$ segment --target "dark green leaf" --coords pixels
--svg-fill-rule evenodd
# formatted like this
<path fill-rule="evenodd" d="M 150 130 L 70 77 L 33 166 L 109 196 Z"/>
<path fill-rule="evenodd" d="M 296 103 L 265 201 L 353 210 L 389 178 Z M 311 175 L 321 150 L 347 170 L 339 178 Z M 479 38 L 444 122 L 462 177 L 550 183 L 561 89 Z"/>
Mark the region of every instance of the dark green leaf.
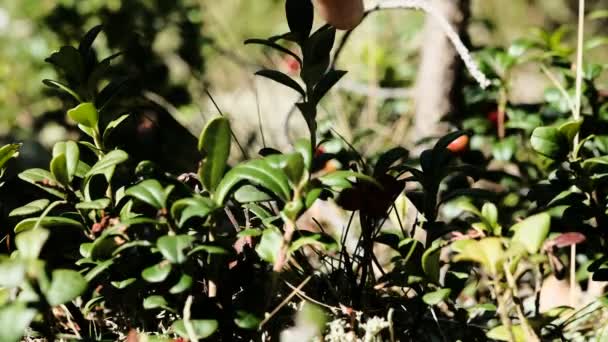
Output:
<path fill-rule="evenodd" d="M 143 304 L 143 308 L 147 310 L 161 308 L 166 308 L 168 304 L 164 297 L 159 295 L 153 295 L 144 299 Z"/>
<path fill-rule="evenodd" d="M 260 258 L 269 263 L 273 264 L 278 256 L 283 244 L 283 237 L 279 229 L 275 227 L 270 227 L 264 230 L 260 243 L 257 245 L 255 249 Z"/>
<path fill-rule="evenodd" d="M 189 219 L 195 217 L 204 218 L 217 208 L 217 206 L 214 201 L 206 197 L 198 196 L 188 198 L 184 198 L 174 202 L 171 208 L 171 213 L 174 219 L 178 220 L 178 226 L 182 227 Z"/>
<path fill-rule="evenodd" d="M 561 160 L 567 155 L 569 148 L 567 138 L 560 132 L 558 128 L 552 127 L 539 127 L 534 130 L 530 141 L 532 146 L 535 151 L 553 160 Z"/>
<path fill-rule="evenodd" d="M 68 86 L 60 82 L 53 80 L 48 79 L 44 79 L 42 82 L 49 87 L 62 90 L 73 97 L 73 98 L 79 102 L 83 102 L 82 101 L 79 95 L 73 90 Z"/>
<path fill-rule="evenodd" d="M 110 199 L 106 198 L 101 198 L 93 201 L 77 203 L 75 206 L 77 209 L 86 210 L 101 210 L 106 208 L 110 205 L 111 201 Z"/>
<path fill-rule="evenodd" d="M 321 101 L 321 100 L 334 85 L 338 83 L 343 76 L 348 72 L 340 70 L 330 70 L 319 82 L 314 88 L 312 96 L 312 102 L 317 103 Z"/>
<path fill-rule="evenodd" d="M 163 236 L 158 239 L 157 243 L 157 247 L 162 254 L 166 260 L 170 261 L 171 263 L 180 264 L 187 260 L 184 250 L 190 247 L 193 241 L 194 241 L 194 237 L 187 235 L 176 235 L 174 236 Z"/>
<path fill-rule="evenodd" d="M 106 144 L 108 142 L 112 132 L 123 122 L 131 115 L 129 114 L 125 114 L 110 122 L 106 127 L 103 133 L 103 140 Z"/>
<path fill-rule="evenodd" d="M 190 276 L 186 274 L 182 274 L 178 282 L 168 290 L 172 294 L 178 294 L 188 290 L 192 285 L 193 283 L 193 278 Z"/>
<path fill-rule="evenodd" d="M 147 179 L 129 188 L 125 192 L 125 196 L 130 196 L 136 198 L 141 201 L 148 204 L 157 209 L 161 209 L 166 207 L 166 203 L 168 194 L 162 186 L 157 180 L 153 179 Z"/>
<path fill-rule="evenodd" d="M 21 146 L 21 144 L 7 144 L 9 145 L 5 145 L 0 148 L 0 169 L 4 168 L 5 164 L 11 159 L 17 157 L 19 154 L 19 150 Z"/>
<path fill-rule="evenodd" d="M 248 44 L 257 44 L 267 46 L 283 53 L 287 54 L 291 56 L 301 65 L 302 65 L 302 61 L 300 57 L 292 51 L 280 45 L 275 42 L 269 40 L 259 39 L 248 39 L 243 43 Z"/>
<path fill-rule="evenodd" d="M 306 96 L 306 92 L 297 82 L 287 75 L 279 71 L 267 69 L 263 70 L 254 73 L 259 76 L 265 77 L 279 83 L 284 85 L 300 93 L 304 97 Z"/>
<path fill-rule="evenodd" d="M 286 3 L 285 8 L 288 24 L 291 32 L 295 35 L 299 42 L 302 42 L 307 39 L 310 34 L 313 25 L 314 11 L 311 0 L 287 0 Z"/>
<path fill-rule="evenodd" d="M 231 130 L 229 121 L 223 117 L 216 117 L 207 123 L 199 139 L 198 149 L 205 157 L 200 170 L 201 182 L 208 191 L 213 192 L 217 187 L 221 180 L 225 170 L 227 161 L 230 153 L 231 139 Z"/>

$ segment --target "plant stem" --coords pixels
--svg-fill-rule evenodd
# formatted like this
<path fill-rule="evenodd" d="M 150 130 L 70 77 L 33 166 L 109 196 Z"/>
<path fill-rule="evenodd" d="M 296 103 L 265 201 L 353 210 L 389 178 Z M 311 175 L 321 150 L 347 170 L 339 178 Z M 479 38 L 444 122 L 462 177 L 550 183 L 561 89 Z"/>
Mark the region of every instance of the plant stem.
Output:
<path fill-rule="evenodd" d="M 583 68 L 583 53 L 584 31 L 585 9 L 585 0 L 579 0 L 578 23 L 577 51 L 576 60 L 576 94 L 574 107 L 575 109 L 573 115 L 573 120 L 579 120 L 581 115 L 582 88 Z M 575 147 L 578 143 L 579 138 L 577 133 L 574 140 L 574 145 Z"/>

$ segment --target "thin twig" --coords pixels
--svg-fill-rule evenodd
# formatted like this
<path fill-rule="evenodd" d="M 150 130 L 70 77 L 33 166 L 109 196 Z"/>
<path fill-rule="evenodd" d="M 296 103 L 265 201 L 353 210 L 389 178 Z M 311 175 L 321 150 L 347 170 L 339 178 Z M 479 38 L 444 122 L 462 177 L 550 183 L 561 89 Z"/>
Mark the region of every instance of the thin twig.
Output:
<path fill-rule="evenodd" d="M 300 290 L 312 279 L 312 275 L 309 275 L 302 283 L 287 296 L 270 314 L 266 315 L 266 316 L 263 321 L 259 324 L 259 329 L 261 329 L 265 323 L 266 323 L 284 306 L 297 294 L 299 290 Z"/>

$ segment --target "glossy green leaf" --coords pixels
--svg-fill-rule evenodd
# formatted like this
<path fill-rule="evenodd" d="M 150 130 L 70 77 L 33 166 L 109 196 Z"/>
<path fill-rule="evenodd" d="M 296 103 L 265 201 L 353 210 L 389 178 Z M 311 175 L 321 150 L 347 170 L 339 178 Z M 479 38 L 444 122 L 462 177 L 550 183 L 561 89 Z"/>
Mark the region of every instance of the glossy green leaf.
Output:
<path fill-rule="evenodd" d="M 235 323 L 239 328 L 249 330 L 257 330 L 262 320 L 253 314 L 242 310 L 237 310 L 237 316 L 234 320 Z"/>
<path fill-rule="evenodd" d="M 575 120 L 569 121 L 559 126 L 558 131 L 564 136 L 565 136 L 569 144 L 572 144 L 576 135 L 578 134 L 583 121 L 582 119 L 578 120 Z"/>
<path fill-rule="evenodd" d="M 113 281 L 112 280 L 111 285 L 118 289 L 123 289 L 127 287 L 136 281 L 138 280 L 135 278 L 129 278 L 121 281 Z"/>
<path fill-rule="evenodd" d="M 299 233 L 303 236 L 295 238 L 291 245 L 289 247 L 289 253 L 292 253 L 301 248 L 308 245 L 312 245 L 323 248 L 326 251 L 330 252 L 334 252 L 338 250 L 339 246 L 337 242 L 330 236 L 319 233 L 302 232 Z"/>
<path fill-rule="evenodd" d="M 85 276 L 85 280 L 89 282 L 91 281 L 100 274 L 102 273 L 113 265 L 114 261 L 113 259 L 109 259 L 98 263 L 94 268 L 87 272 Z"/>
<path fill-rule="evenodd" d="M 375 179 L 371 177 L 357 172 L 346 170 L 332 172 L 319 178 L 322 183 L 327 186 L 339 190 L 350 187 L 350 179 L 356 179 L 367 182 L 371 183 L 379 187 L 382 187 Z"/>
<path fill-rule="evenodd" d="M 52 280 L 49 288 L 45 295 L 48 302 L 51 306 L 54 306 L 67 303 L 71 301 L 83 293 L 87 288 L 88 284 L 84 277 L 78 272 L 71 270 L 60 269 L 52 271 Z"/>
<path fill-rule="evenodd" d="M 0 148 L 0 169 L 4 168 L 5 165 L 10 159 L 15 158 L 19 155 L 19 150 L 21 146 L 21 144 L 7 144 L 9 145 L 5 145 Z"/>
<path fill-rule="evenodd" d="M 441 289 L 431 292 L 429 292 L 423 295 L 422 299 L 426 304 L 431 305 L 431 306 L 436 305 L 442 302 L 447 298 L 448 298 L 451 292 L 451 289 L 447 288 L 443 288 L 445 289 Z"/>
<path fill-rule="evenodd" d="M 264 77 L 272 80 L 276 82 L 284 85 L 298 92 L 304 97 L 307 95 L 305 91 L 300 84 L 287 75 L 279 71 L 267 69 L 264 70 L 261 70 L 255 73 L 256 75 Z"/>
<path fill-rule="evenodd" d="M 9 217 L 20 216 L 26 216 L 38 213 L 43 211 L 51 202 L 47 199 L 38 199 L 40 200 L 35 200 L 29 203 L 24 206 L 17 208 L 13 210 L 9 213 Z"/>
<path fill-rule="evenodd" d="M 161 262 L 161 263 L 151 266 L 143 270 L 141 274 L 144 280 L 151 283 L 159 283 L 165 280 L 171 271 L 172 267 L 170 263 L 165 262 Z"/>
<path fill-rule="evenodd" d="M 121 150 L 113 150 L 109 152 L 101 159 L 95 164 L 91 168 L 85 176 L 86 178 L 90 177 L 94 175 L 101 174 L 107 175 L 109 173 L 113 173 L 115 167 L 119 164 L 125 162 L 128 158 L 128 154 Z"/>
<path fill-rule="evenodd" d="M 111 135 L 113 131 L 131 115 L 129 114 L 124 114 L 109 123 L 108 124 L 105 129 L 103 133 L 103 140 L 104 142 L 108 142 Z"/>
<path fill-rule="evenodd" d="M 569 145 L 566 136 L 561 133 L 558 128 L 552 127 L 539 127 L 534 129 L 530 142 L 535 151 L 553 160 L 561 160 L 566 156 L 569 150 Z"/>
<path fill-rule="evenodd" d="M 28 259 L 37 259 L 45 243 L 48 239 L 50 231 L 40 228 L 22 232 L 15 237 L 15 243 L 19 252 L 21 258 Z"/>
<path fill-rule="evenodd" d="M 510 230 L 515 231 L 511 241 L 524 245 L 529 254 L 533 254 L 538 252 L 549 233 L 551 220 L 549 213 L 541 213 L 529 217 L 511 227 Z"/>
<path fill-rule="evenodd" d="M 75 175 L 76 175 L 79 162 L 80 155 L 80 151 L 77 143 L 73 141 L 68 141 L 66 142 L 59 142 L 54 145 L 53 152 L 53 157 L 56 157 L 60 155 L 65 155 L 65 167 L 67 174 L 69 183 L 70 183 Z"/>
<path fill-rule="evenodd" d="M 452 248 L 458 253 L 453 260 L 458 261 L 470 261 L 480 263 L 487 272 L 493 275 L 496 275 L 502 272 L 502 264 L 505 258 L 505 254 L 501 239 L 494 237 L 478 240 L 461 240 L 452 244 Z"/>
<path fill-rule="evenodd" d="M 70 109 L 67 113 L 70 118 L 79 124 L 87 128 L 96 129 L 99 118 L 99 114 L 94 104 L 89 102 L 85 102 L 80 104 L 74 108 Z"/>
<path fill-rule="evenodd" d="M 218 328 L 218 322 L 215 320 L 189 320 L 189 324 L 190 324 L 196 337 L 200 339 L 204 339 L 212 335 Z M 174 331 L 180 336 L 184 338 L 188 339 L 189 337 L 185 324 L 184 320 L 179 320 L 174 322 L 171 326 Z"/>
<path fill-rule="evenodd" d="M 171 208 L 171 214 L 178 222 L 178 226 L 182 227 L 189 219 L 195 217 L 204 218 L 217 208 L 217 206 L 214 201 L 209 198 L 200 196 L 197 196 L 189 198 L 184 198 L 174 202 Z"/>
<path fill-rule="evenodd" d="M 198 245 L 190 251 L 188 252 L 188 256 L 192 255 L 199 252 L 204 252 L 210 254 L 220 255 L 224 255 L 229 254 L 229 251 L 222 247 L 214 245 Z"/>
<path fill-rule="evenodd" d="M 439 283 L 440 271 L 440 263 L 441 243 L 435 243 L 424 251 L 422 258 L 422 268 L 425 274 L 431 282 L 435 283 Z"/>
<path fill-rule="evenodd" d="M 252 161 L 238 165 L 226 174 L 218 186 L 214 195 L 216 202 L 223 204 L 227 197 L 234 189 L 238 184 L 245 181 L 263 187 L 285 202 L 290 196 L 290 189 L 287 177 L 284 172 L 271 167 L 264 159 Z"/>
<path fill-rule="evenodd" d="M 271 48 L 291 56 L 292 57 L 301 65 L 302 61 L 300 57 L 296 54 L 290 50 L 280 45 L 275 42 L 270 40 L 260 39 L 248 39 L 246 40 L 245 40 L 244 44 L 254 44 L 263 45 Z"/>
<path fill-rule="evenodd" d="M 70 95 L 78 102 L 82 102 L 82 101 L 79 95 L 72 89 L 68 86 L 60 82 L 53 80 L 48 79 L 44 79 L 42 82 L 48 87 L 61 90 Z"/>
<path fill-rule="evenodd" d="M 291 183 L 295 186 L 299 185 L 305 172 L 305 167 L 304 160 L 301 154 L 297 153 L 292 153 L 287 155 L 285 165 L 282 166 L 283 171 L 284 171 Z"/>
<path fill-rule="evenodd" d="M 74 206 L 78 209 L 85 210 L 100 210 L 105 209 L 110 205 L 111 201 L 110 199 L 106 198 L 101 198 L 93 201 L 83 202 L 78 203 Z"/>
<path fill-rule="evenodd" d="M 58 182 L 52 174 L 46 170 L 34 168 L 35 169 L 29 169 L 22 172 L 18 175 L 19 178 L 40 188 L 60 198 L 66 198 L 66 195 L 62 188 L 59 186 Z"/>
<path fill-rule="evenodd" d="M 230 153 L 231 141 L 231 130 L 229 120 L 223 117 L 216 117 L 207 123 L 199 139 L 198 149 L 205 157 L 200 170 L 201 182 L 207 190 L 213 192 L 220 182 L 226 168 L 226 164 Z"/>
<path fill-rule="evenodd" d="M 193 283 L 193 278 L 190 276 L 186 274 L 182 274 L 178 282 L 168 290 L 172 294 L 176 294 L 181 293 L 190 289 Z"/>
<path fill-rule="evenodd" d="M 237 189 L 234 194 L 234 198 L 240 203 L 250 203 L 270 201 L 272 200 L 272 197 L 265 192 L 259 189 L 252 185 L 245 185 Z"/>
<path fill-rule="evenodd" d="M 278 256 L 283 243 L 283 237 L 279 229 L 275 227 L 271 227 L 264 230 L 260 243 L 256 246 L 255 250 L 261 259 L 269 263 L 274 264 Z"/>
<path fill-rule="evenodd" d="M 27 307 L 25 303 L 16 302 L 9 305 L 0 307 L 0 341 L 7 342 L 19 342 L 37 313 L 35 309 Z"/>
<path fill-rule="evenodd" d="M 50 228 L 56 228 L 61 227 L 81 229 L 85 229 L 85 227 L 79 222 L 75 220 L 64 217 L 57 217 L 47 216 L 40 219 L 39 227 Z M 15 233 L 19 233 L 34 228 L 39 218 L 37 217 L 22 220 L 16 225 L 14 229 Z"/>
<path fill-rule="evenodd" d="M 157 209 L 161 209 L 166 207 L 166 203 L 168 195 L 165 190 L 160 183 L 160 182 L 154 179 L 147 179 L 129 188 L 125 191 L 125 195 L 130 196 L 136 198 L 141 201 L 148 204 Z"/>
<path fill-rule="evenodd" d="M 163 236 L 158 239 L 157 243 L 157 247 L 165 259 L 175 264 L 181 264 L 187 260 L 186 255 L 184 252 L 185 249 L 189 248 L 194 240 L 194 237 L 187 235 L 176 235 L 172 236 Z"/>
<path fill-rule="evenodd" d="M 167 307 L 168 304 L 164 297 L 159 295 L 153 295 L 144 299 L 143 304 L 143 308 L 148 310 L 151 309 L 163 308 Z"/>
<path fill-rule="evenodd" d="M 53 175 L 58 182 L 65 186 L 67 186 L 71 183 L 66 165 L 67 163 L 65 154 L 60 154 L 53 158 L 50 164 L 50 170 Z"/>

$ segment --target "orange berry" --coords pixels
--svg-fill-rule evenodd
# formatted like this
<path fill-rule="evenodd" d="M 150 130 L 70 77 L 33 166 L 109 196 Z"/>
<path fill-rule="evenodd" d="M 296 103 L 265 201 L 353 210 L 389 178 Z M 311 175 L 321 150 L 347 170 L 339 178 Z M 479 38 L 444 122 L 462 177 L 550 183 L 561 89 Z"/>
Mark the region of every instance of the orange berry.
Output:
<path fill-rule="evenodd" d="M 447 149 L 455 153 L 459 153 L 464 151 L 467 149 L 469 141 L 469 137 L 466 135 L 462 135 L 456 139 L 451 142 L 447 147 Z"/>
<path fill-rule="evenodd" d="M 355 28 L 361 21 L 364 15 L 364 9 L 363 0 L 316 0 L 315 3 L 317 7 L 318 11 L 322 18 L 326 20 L 331 25 L 337 29 L 342 30 L 350 30 Z"/>

